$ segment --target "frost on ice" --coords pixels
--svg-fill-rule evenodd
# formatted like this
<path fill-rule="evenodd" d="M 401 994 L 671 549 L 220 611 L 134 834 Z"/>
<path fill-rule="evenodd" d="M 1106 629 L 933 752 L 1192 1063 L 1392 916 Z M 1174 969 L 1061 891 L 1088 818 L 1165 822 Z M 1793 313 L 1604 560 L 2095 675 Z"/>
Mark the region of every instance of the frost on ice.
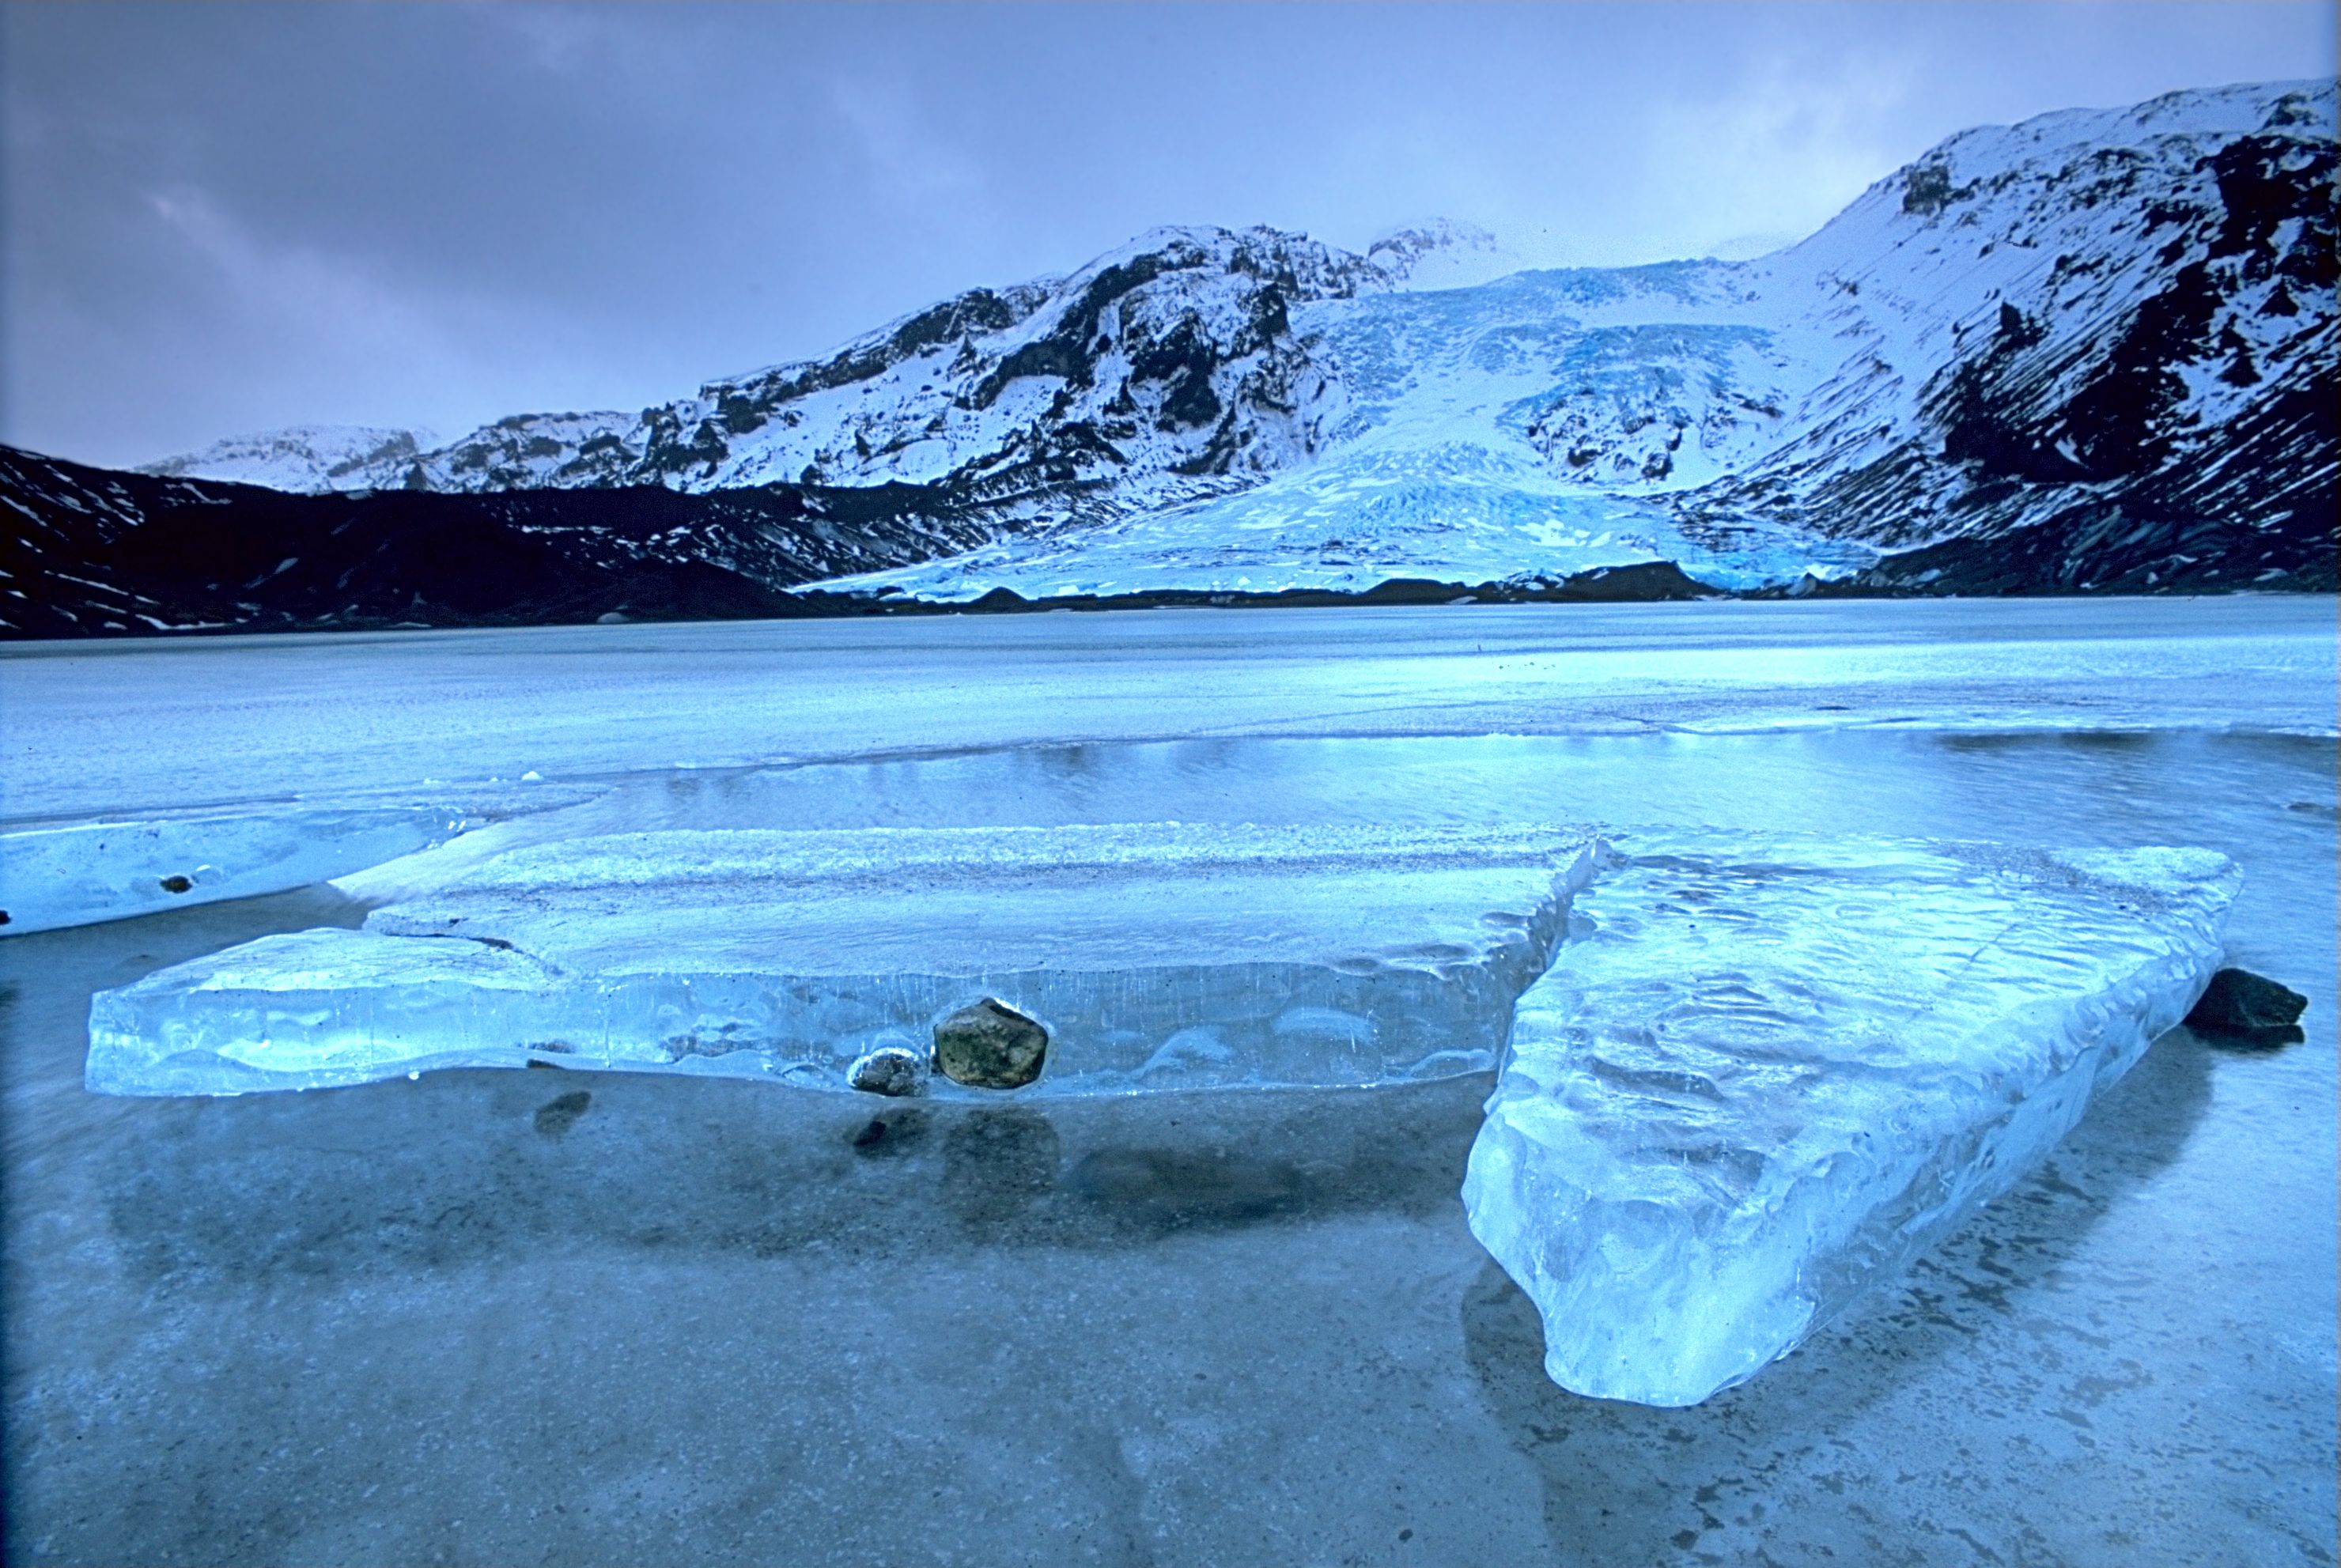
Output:
<path fill-rule="evenodd" d="M 1552 1378 L 1577 1393 L 1662 1405 L 1689 1405 L 1758 1372 L 2013 1183 L 2077 1121 L 2087 1103 L 2183 1016 L 2216 967 L 2225 913 L 2240 877 L 2225 856 L 2186 849 L 2033 855 L 1918 844 L 1639 837 L 1612 849 L 1579 908 L 1594 924 L 1519 1000 L 1508 1061 L 1470 1156 L 1464 1196 L 1473 1231 L 1540 1309 Z"/>
<path fill-rule="evenodd" d="M 1468 831 L 1170 826 L 1114 828 L 669 831 L 603 836 L 518 849 L 467 868 L 437 890 L 374 910 L 364 928 L 276 935 L 164 970 L 95 999 L 86 1082 L 94 1090 L 131 1094 L 226 1094 L 355 1083 L 443 1067 L 558 1065 L 765 1077 L 842 1090 L 857 1058 L 892 1045 L 922 1048 L 935 1022 L 988 995 L 1040 1021 L 1052 1040 L 1046 1071 L 1027 1095 L 1116 1093 L 1159 1087 L 1363 1085 L 1485 1071 L 1498 1064 L 1517 997 L 1546 967 L 1591 862 L 1591 836 L 1576 830 Z"/>

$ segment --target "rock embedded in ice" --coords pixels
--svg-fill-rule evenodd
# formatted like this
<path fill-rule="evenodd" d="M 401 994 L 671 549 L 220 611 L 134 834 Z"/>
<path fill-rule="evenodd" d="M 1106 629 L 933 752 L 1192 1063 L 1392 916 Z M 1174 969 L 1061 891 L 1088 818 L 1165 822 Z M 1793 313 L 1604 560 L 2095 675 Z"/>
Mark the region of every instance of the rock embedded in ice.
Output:
<path fill-rule="evenodd" d="M 848 1070 L 848 1082 L 854 1090 L 893 1097 L 915 1096 L 924 1091 L 930 1073 L 927 1057 L 905 1046 L 885 1044 L 858 1057 Z"/>
<path fill-rule="evenodd" d="M 1694 1404 L 1778 1358 L 2021 1176 L 2197 997 L 2217 963 L 2224 915 L 2240 878 L 2225 856 L 2187 849 L 2044 854 L 1904 842 L 1636 834 L 1620 839 L 1577 908 L 1593 925 L 1520 999 L 1507 1062 L 1471 1153 L 1464 1194 L 1472 1230 L 1537 1305 L 1545 1324 L 1547 1372 L 1572 1392 L 1659 1405 Z"/>
<path fill-rule="evenodd" d="M 1024 1097 L 1228 1086 L 1350 1086 L 1456 1076 L 1495 1067 L 1519 994 L 1545 968 L 1591 864 L 1592 834 L 1565 828 L 1491 830 L 1151 825 L 1106 827 L 630 833 L 533 845 L 458 868 L 445 884 L 374 910 L 364 928 L 275 936 L 164 970 L 94 1000 L 86 1082 L 104 1093 L 221 1094 L 356 1083 L 451 1066 L 516 1066 L 551 1052 L 566 1067 L 752 1076 L 844 1091 L 853 1062 L 892 1042 L 920 1041 L 972 997 L 1000 997 L 1051 1028 L 1045 1063 Z M 968 1098 L 986 1094 L 937 1077 L 929 1092 Z"/>
<path fill-rule="evenodd" d="M 953 1081 L 972 1087 L 1007 1090 L 1023 1087 L 1039 1078 L 1047 1056 L 1048 1032 L 1037 1021 L 988 996 L 934 1025 L 934 1066 Z"/>

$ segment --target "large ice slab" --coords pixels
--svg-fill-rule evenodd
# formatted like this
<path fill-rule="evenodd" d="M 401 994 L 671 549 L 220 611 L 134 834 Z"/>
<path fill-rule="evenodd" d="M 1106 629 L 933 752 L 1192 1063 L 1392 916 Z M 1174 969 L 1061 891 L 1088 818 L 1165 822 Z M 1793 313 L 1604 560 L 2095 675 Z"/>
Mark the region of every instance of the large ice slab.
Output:
<path fill-rule="evenodd" d="M 393 807 L 303 808 L 36 827 L 0 832 L 0 934 L 20 934 L 123 918 L 170 908 L 280 891 L 323 881 L 413 853 L 463 831 L 467 822 L 462 812 L 433 804 Z"/>
<path fill-rule="evenodd" d="M 604 836 L 525 848 L 469 868 L 435 892 L 375 910 L 364 928 L 274 936 L 154 974 L 93 1002 L 87 1085 L 112 1093 L 218 1094 L 353 1083 L 449 1066 L 560 1066 L 746 1075 L 842 1089 L 852 1059 L 882 1044 L 924 1045 L 934 1020 L 990 995 L 1044 1023 L 1053 1037 L 1045 1073 L 1026 1094 L 1115 1093 L 1158 1087 L 1361 1085 L 1488 1070 L 1499 1060 L 1517 997 L 1547 966 L 1593 858 L 1589 832 L 1163 826 L 1037 829 L 671 831 Z"/>
<path fill-rule="evenodd" d="M 2023 1175 L 2192 1003 L 2211 976 L 2238 873 L 2223 855 L 2184 849 L 2040 854 L 1911 843 L 1631 835 L 1609 851 L 1579 911 L 1595 923 L 1520 999 L 1509 1057 L 1471 1155 L 1464 1196 L 1473 1230 L 1543 1315 L 1549 1374 L 1573 1392 L 1665 1406 L 1695 1404 L 1766 1366 Z"/>

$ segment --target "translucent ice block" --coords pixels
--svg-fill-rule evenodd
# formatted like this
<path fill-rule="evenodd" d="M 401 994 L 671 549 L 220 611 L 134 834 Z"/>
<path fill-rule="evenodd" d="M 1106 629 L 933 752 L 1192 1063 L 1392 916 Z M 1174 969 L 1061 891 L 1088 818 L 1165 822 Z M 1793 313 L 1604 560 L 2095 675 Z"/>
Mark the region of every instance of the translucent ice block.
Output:
<path fill-rule="evenodd" d="M 887 1043 L 925 1047 L 933 1021 L 989 995 L 1039 1020 L 1052 1037 L 1037 1095 L 1212 1086 L 1360 1085 L 1488 1070 L 1501 1054 L 1516 997 L 1545 968 L 1591 864 L 1591 835 L 1562 829 L 1508 832 L 1166 826 L 1099 828 L 654 832 L 592 838 L 521 849 L 469 869 L 432 894 L 375 910 L 363 931 L 321 930 L 270 938 L 160 972 L 94 1001 L 87 1084 L 105 1092 L 194 1094 L 352 1083 L 446 1066 L 571 1066 L 776 1077 L 840 1089 L 855 1057 Z"/>
<path fill-rule="evenodd" d="M 414 852 L 463 830 L 466 821 L 441 806 L 306 809 L 23 829 L 0 833 L 0 934 L 19 934 L 128 918 L 168 908 L 246 897 L 307 886 Z"/>
<path fill-rule="evenodd" d="M 1519 1003 L 1509 1055 L 1471 1155 L 1464 1196 L 1472 1229 L 1540 1309 L 1551 1378 L 1574 1392 L 1659 1405 L 1692 1404 L 1761 1369 L 2019 1177 L 2074 1125 L 2095 1093 L 2117 1077 L 2191 1006 L 2216 966 L 2225 912 L 2240 878 L 2225 856 L 2187 849 L 2044 854 L 1908 843 L 1632 836 L 1609 853 L 1579 909 L 1597 928 L 1568 945 Z"/>

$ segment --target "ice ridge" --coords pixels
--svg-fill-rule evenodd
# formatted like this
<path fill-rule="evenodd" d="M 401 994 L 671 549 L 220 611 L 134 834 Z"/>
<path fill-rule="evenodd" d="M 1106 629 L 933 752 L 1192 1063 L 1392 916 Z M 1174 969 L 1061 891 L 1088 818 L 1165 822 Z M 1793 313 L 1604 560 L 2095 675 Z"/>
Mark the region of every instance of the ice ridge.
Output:
<path fill-rule="evenodd" d="M 1592 835 L 1562 829 L 1508 832 L 1170 826 L 1037 829 L 666 831 L 613 835 L 521 848 L 467 869 L 438 890 L 375 910 L 364 928 L 277 935 L 164 970 L 94 999 L 86 1084 L 101 1093 L 222 1094 L 357 1083 L 438 1067 L 546 1065 L 763 1077 L 842 1090 L 855 1058 L 890 1044 L 923 1047 L 934 1021 L 989 995 L 1042 1022 L 1055 1041 L 1033 1096 L 1119 1093 L 1155 1087 L 1362 1085 L 1489 1070 L 1499 1059 L 1516 997 L 1547 965 L 1591 863 Z"/>
<path fill-rule="evenodd" d="M 2191 1005 L 2216 967 L 2225 913 L 2241 878 L 2226 857 L 2198 849 L 2035 853 L 1895 841 L 1752 840 L 1696 835 L 1622 839 L 1578 907 L 1592 926 L 1519 1000 L 1509 1057 L 1470 1156 L 1463 1196 L 1474 1233 L 1539 1306 L 1551 1378 L 1576 1393 L 1658 1405 L 1689 1405 L 1746 1378 L 1788 1351 L 2027 1172 Z"/>

